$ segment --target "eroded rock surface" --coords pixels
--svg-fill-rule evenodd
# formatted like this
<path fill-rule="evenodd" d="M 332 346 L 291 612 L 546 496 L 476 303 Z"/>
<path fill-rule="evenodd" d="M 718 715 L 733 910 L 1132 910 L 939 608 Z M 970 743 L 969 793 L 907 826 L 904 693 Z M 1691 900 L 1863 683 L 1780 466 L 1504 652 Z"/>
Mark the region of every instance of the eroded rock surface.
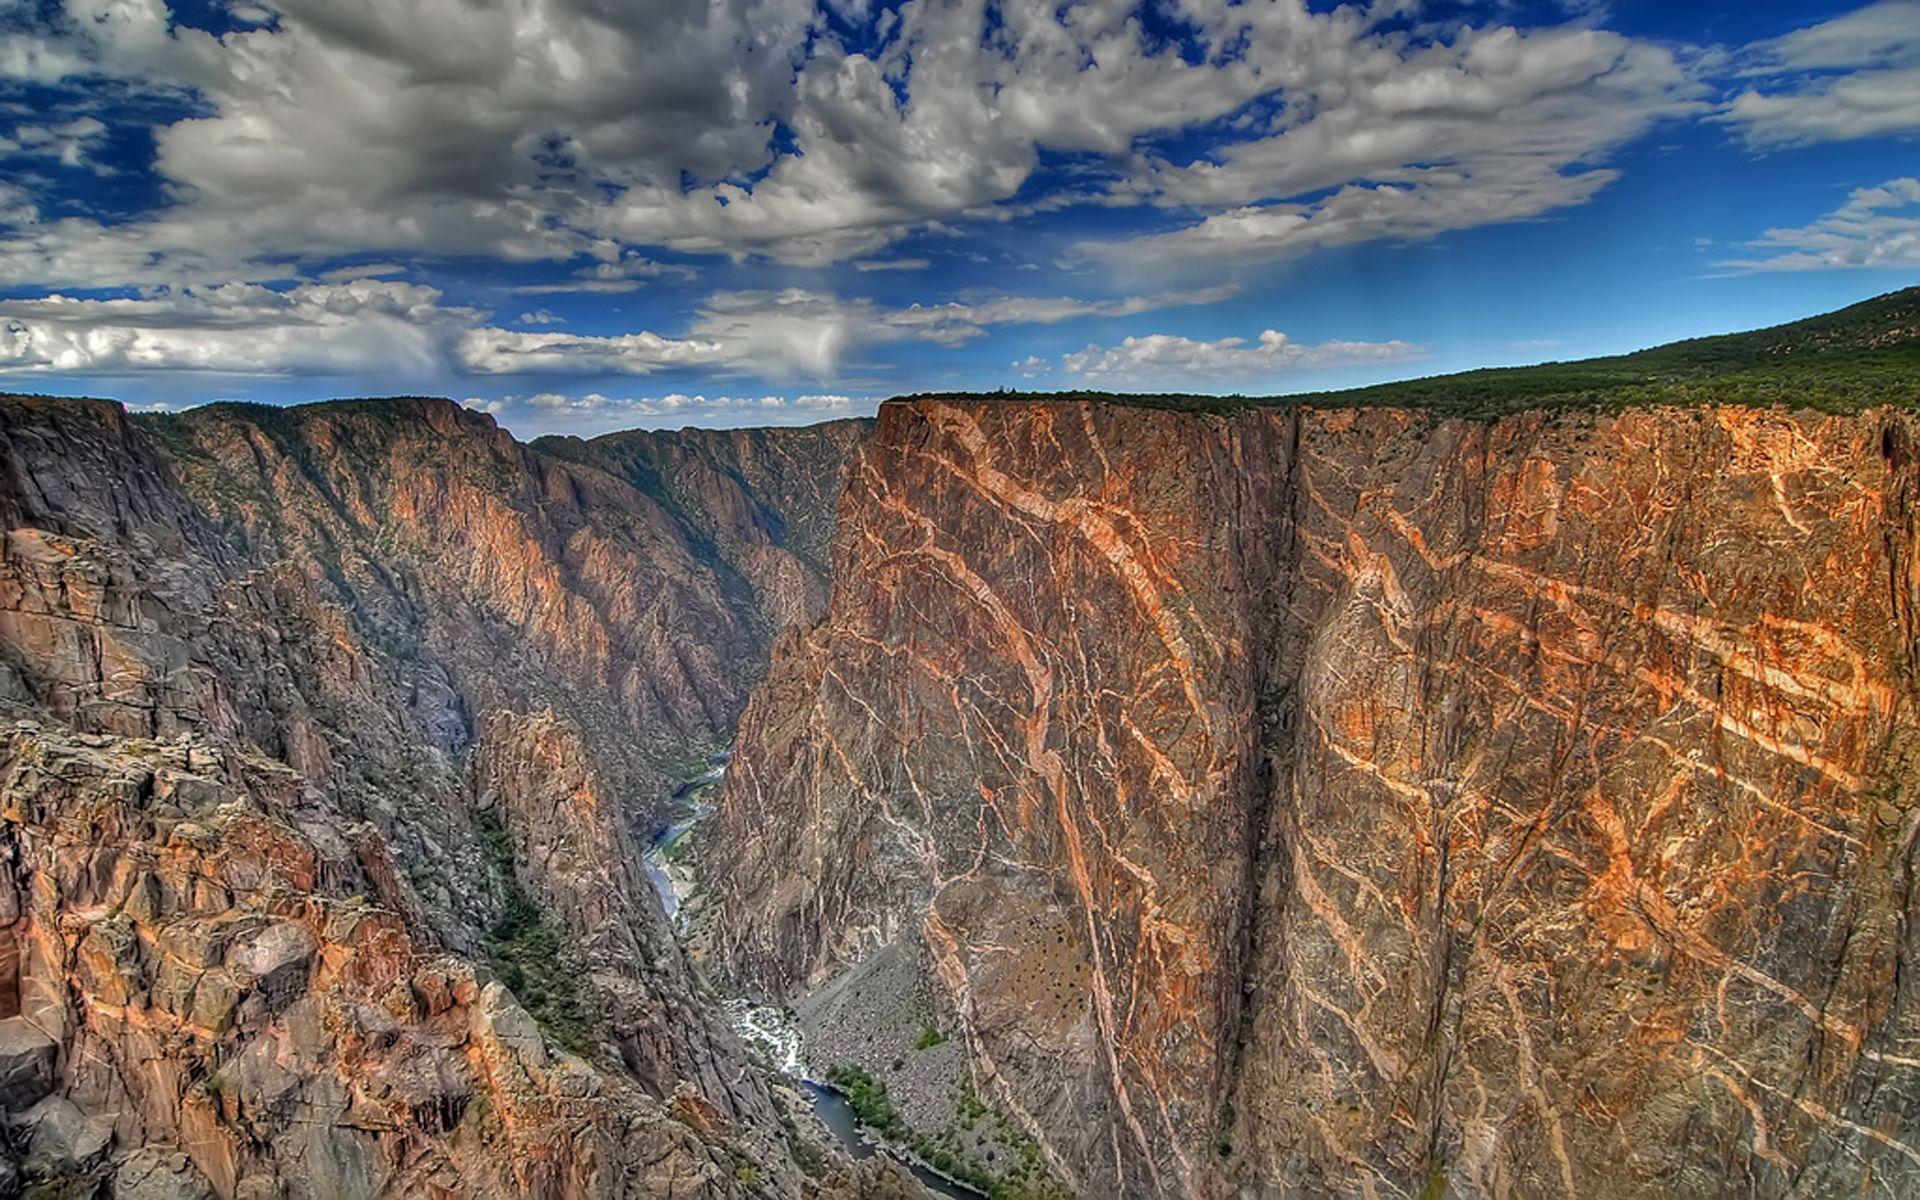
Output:
<path fill-rule="evenodd" d="M 809 1141 L 687 965 L 637 870 L 634 853 L 676 777 L 727 736 L 784 614 L 807 605 L 757 589 L 683 517 L 604 469 L 528 450 L 485 419 L 444 401 L 356 402 L 286 411 L 234 405 L 135 423 L 112 403 L 0 397 L 0 734 L 0 1124 L 24 1180 L 156 1196 L 889 1195 L 911 1186 L 884 1163 L 855 1165 Z M 756 494 L 744 493 L 776 518 L 790 493 Z M 775 521 L 763 557 L 784 545 Z"/>
<path fill-rule="evenodd" d="M 709 850 L 719 916 L 708 952 L 721 970 L 765 995 L 794 997 L 903 947 L 921 960 L 982 1097 L 1017 1119 L 1074 1189 L 1097 1195 L 1428 1195 L 1902 1194 L 1920 1186 L 1920 1048 L 1910 968 L 1916 601 L 1916 423 L 1905 411 L 1829 416 L 1711 407 L 1448 422 L 1400 410 L 1182 413 L 1106 405 L 925 400 L 889 404 L 853 467 L 840 513 L 828 616 L 786 637 L 747 715 Z"/>

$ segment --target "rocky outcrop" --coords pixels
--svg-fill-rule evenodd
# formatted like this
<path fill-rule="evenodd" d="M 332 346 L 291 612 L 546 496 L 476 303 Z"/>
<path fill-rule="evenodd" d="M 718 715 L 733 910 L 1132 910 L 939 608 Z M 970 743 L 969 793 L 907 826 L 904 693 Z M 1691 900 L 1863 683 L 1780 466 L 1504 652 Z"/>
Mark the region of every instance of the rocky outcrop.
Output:
<path fill-rule="evenodd" d="M 27 1180 L 100 1179 L 139 1195 L 885 1195 L 904 1186 L 884 1163 L 858 1167 L 810 1143 L 679 953 L 633 855 L 674 780 L 724 739 L 765 659 L 772 610 L 678 515 L 604 470 L 538 453 L 447 401 L 358 402 L 287 411 L 233 405 L 132 423 L 116 405 L 0 397 L 0 510 L 8 519 L 0 570 L 0 714 L 21 720 L 0 763 L 0 836 L 13 886 L 0 899 L 0 1118 Z"/>
<path fill-rule="evenodd" d="M 176 1146 L 191 1166 L 148 1163 L 139 1178 L 178 1177 L 181 1188 L 225 1196 L 512 1195 L 731 1195 L 741 1192 L 730 1147 L 693 1129 L 639 1089 L 549 1046 L 511 994 L 466 962 L 422 944 L 341 831 L 351 826 L 280 763 L 245 757 L 190 736 L 158 742 L 72 733 L 21 723 L 0 744 L 0 847 L 11 866 L 0 881 L 0 902 L 14 918 L 0 933 L 25 964 L 12 997 L 34 1039 L 7 1035 L 8 1109 L 21 1112 L 29 1173 L 58 1178 L 103 1168 L 110 1147 Z M 28 1077 L 34 1091 L 60 1090 L 26 1107 Z"/>
<path fill-rule="evenodd" d="M 826 619 L 788 635 L 746 717 L 708 854 L 719 914 L 708 953 L 722 971 L 768 997 L 796 997 L 906 953 L 919 961 L 945 1023 L 965 1038 L 972 1086 L 1031 1135 L 1057 1176 L 1088 1195 L 1832 1194 L 1920 1187 L 1920 1109 L 1912 971 L 1915 684 L 1917 422 L 1904 410 L 1837 416 L 1712 406 L 1459 420 L 1387 409 L 1178 412 L 1112 404 L 925 400 L 889 404 L 848 476 Z"/>
<path fill-rule="evenodd" d="M 626 1070 L 660 1096 L 684 1086 L 724 1118 L 772 1124 L 777 1118 L 760 1081 L 744 1068 L 731 1034 L 715 1026 L 718 1003 L 686 966 L 680 946 L 654 912 L 654 895 L 639 874 L 639 860 L 621 807 L 587 765 L 591 760 L 579 732 L 548 711 L 525 718 L 498 717 L 481 731 L 472 780 L 481 809 L 494 812 L 510 845 L 509 863 L 518 884 L 553 921 L 556 945 L 567 946 L 569 963 L 581 970 L 586 1006 L 597 1013 Z"/>

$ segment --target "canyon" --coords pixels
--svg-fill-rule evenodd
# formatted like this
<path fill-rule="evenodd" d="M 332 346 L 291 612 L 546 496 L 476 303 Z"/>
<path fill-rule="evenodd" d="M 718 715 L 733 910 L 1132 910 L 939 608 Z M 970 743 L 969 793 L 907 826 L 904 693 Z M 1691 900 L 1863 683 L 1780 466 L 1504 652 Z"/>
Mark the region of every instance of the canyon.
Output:
<path fill-rule="evenodd" d="M 916 1196 L 922 1185 L 892 1157 L 851 1155 L 813 1115 L 811 1096 L 728 1013 L 755 1003 L 803 1040 L 810 1066 L 901 1152 L 994 1197 L 1903 1195 L 1920 1186 L 1920 1023 L 1912 982 L 1916 640 L 1920 632 L 1920 292 L 1789 327 L 1590 363 L 1267 402 L 1191 397 L 904 397 L 866 420 L 791 430 L 641 432 L 525 443 L 450 401 L 399 399 L 132 415 L 109 401 L 0 397 L 0 1105 L 7 1115 L 0 1190 L 25 1182 L 131 1196 Z M 670 921 L 642 859 L 729 748 L 709 814 L 673 843 L 695 890 Z"/>

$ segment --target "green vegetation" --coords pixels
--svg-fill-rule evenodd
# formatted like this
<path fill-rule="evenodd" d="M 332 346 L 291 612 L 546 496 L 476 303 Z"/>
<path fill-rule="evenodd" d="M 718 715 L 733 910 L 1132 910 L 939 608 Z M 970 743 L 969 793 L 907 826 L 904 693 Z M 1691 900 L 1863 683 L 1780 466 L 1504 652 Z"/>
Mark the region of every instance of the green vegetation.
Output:
<path fill-rule="evenodd" d="M 894 1106 L 885 1083 L 857 1066 L 843 1065 L 830 1070 L 827 1080 L 845 1099 L 859 1122 L 894 1144 L 903 1147 L 935 1171 L 960 1182 L 994 1200 L 1065 1200 L 1067 1193 L 1055 1183 L 1044 1169 L 1037 1144 L 996 1121 L 995 1135 L 1001 1147 L 1009 1152 L 1004 1170 L 996 1175 L 970 1159 L 951 1130 L 935 1135 L 922 1134 L 907 1124 Z M 956 1105 L 962 1130 L 970 1131 L 989 1113 L 968 1088 L 962 1088 Z M 989 1160 L 997 1157 L 989 1150 Z"/>
<path fill-rule="evenodd" d="M 949 1036 L 941 1032 L 930 1024 L 924 1027 L 913 1045 L 916 1050 L 926 1050 L 944 1044 L 950 1040 Z"/>
<path fill-rule="evenodd" d="M 1012 400 L 1098 401 L 1187 411 L 1226 412 L 1249 408 L 1348 408 L 1373 406 L 1418 409 L 1443 417 L 1489 420 L 1525 411 L 1548 409 L 1605 412 L 1660 405 L 1743 404 L 1848 413 L 1879 405 L 1920 406 L 1920 288 L 1910 288 L 1829 314 L 1764 330 L 1690 340 L 1630 354 L 1569 363 L 1482 370 L 1341 391 L 1269 397 L 1073 392 L 1034 394 L 1006 392 L 999 395 Z"/>
<path fill-rule="evenodd" d="M 887 1137 L 897 1137 L 906 1133 L 906 1127 L 892 1104 L 884 1081 L 876 1079 L 864 1070 L 853 1065 L 841 1065 L 829 1070 L 827 1082 L 844 1096 L 860 1123 Z"/>
<path fill-rule="evenodd" d="M 557 940 L 516 878 L 510 839 L 496 809 L 481 809 L 474 812 L 474 825 L 494 880 L 499 906 L 484 940 L 492 969 L 552 1039 L 569 1050 L 584 1056 L 592 1053 L 596 1042 L 572 975 L 562 961 Z"/>

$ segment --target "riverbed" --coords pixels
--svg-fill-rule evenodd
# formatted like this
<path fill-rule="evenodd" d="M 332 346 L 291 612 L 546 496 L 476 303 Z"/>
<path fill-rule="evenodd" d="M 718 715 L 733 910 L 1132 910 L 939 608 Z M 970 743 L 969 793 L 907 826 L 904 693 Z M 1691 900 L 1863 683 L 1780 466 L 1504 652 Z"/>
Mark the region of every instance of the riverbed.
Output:
<path fill-rule="evenodd" d="M 915 1159 L 869 1138 L 852 1107 L 833 1087 L 807 1074 L 804 1037 L 791 1015 L 783 1009 L 738 998 L 726 1001 L 722 1008 L 741 1039 L 764 1050 L 778 1069 L 802 1083 L 816 1114 L 849 1156 L 861 1160 L 883 1152 L 907 1169 L 929 1192 L 955 1200 L 986 1200 L 980 1192 L 932 1171 Z M 706 788 L 723 780 L 727 754 L 715 755 L 709 772 L 679 787 L 671 798 L 668 818 L 649 843 L 642 857 L 643 871 L 678 934 L 680 907 L 698 884 L 690 867 L 673 848 L 715 810 L 702 799 Z"/>
<path fill-rule="evenodd" d="M 678 844 L 715 809 L 703 799 L 712 787 L 723 780 L 729 753 L 724 751 L 709 759 L 709 770 L 697 778 L 684 782 L 670 797 L 666 822 L 654 833 L 643 853 L 641 865 L 648 882 L 655 891 L 670 923 L 678 930 L 680 908 L 697 885 L 691 867 L 676 860 Z"/>
<path fill-rule="evenodd" d="M 722 1006 L 735 1030 L 749 1043 L 761 1047 L 783 1072 L 799 1081 L 806 1091 L 817 1116 L 851 1157 L 864 1160 L 882 1152 L 905 1168 L 930 1192 L 955 1200 L 985 1200 L 982 1193 L 938 1173 L 911 1157 L 870 1138 L 850 1103 L 832 1086 L 808 1075 L 804 1061 L 804 1038 L 795 1021 L 782 1009 L 735 998 Z"/>

